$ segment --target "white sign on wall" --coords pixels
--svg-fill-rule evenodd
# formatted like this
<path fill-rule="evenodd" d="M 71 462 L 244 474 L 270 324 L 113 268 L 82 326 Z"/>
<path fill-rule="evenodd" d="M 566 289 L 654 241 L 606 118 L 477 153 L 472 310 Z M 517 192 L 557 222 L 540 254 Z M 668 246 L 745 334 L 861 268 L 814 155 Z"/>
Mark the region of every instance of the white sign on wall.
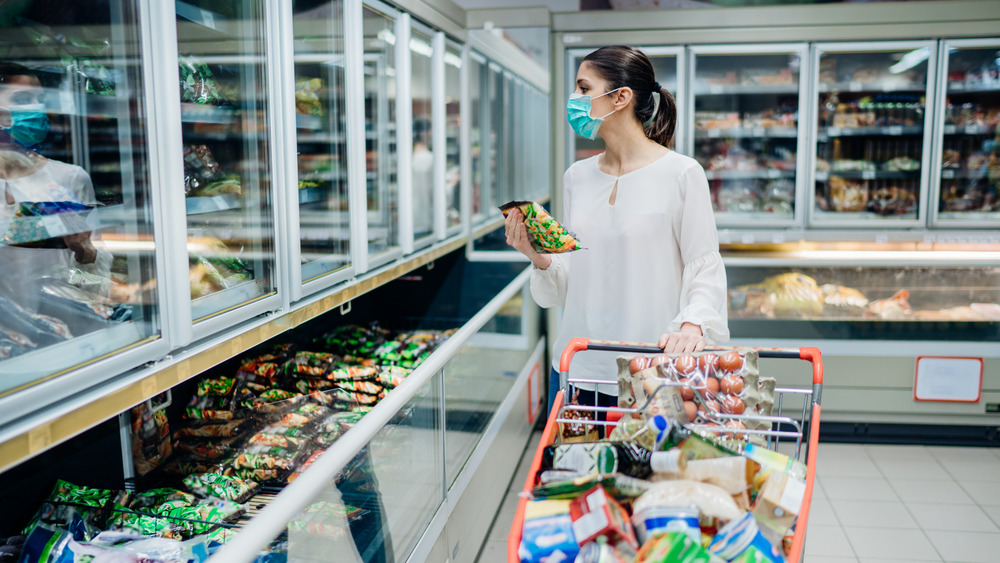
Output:
<path fill-rule="evenodd" d="M 969 402 L 979 402 L 981 395 L 983 367 L 983 358 L 963 357 L 922 357 L 917 358 L 914 386 L 914 399 L 920 401 Z"/>

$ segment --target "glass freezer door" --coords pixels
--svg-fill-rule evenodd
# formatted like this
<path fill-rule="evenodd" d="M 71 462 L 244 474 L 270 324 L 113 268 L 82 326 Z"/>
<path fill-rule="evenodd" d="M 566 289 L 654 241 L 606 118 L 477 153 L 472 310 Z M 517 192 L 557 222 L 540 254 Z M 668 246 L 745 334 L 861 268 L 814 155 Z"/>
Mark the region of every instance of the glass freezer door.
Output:
<path fill-rule="evenodd" d="M 496 209 L 489 187 L 489 171 L 488 167 L 489 145 L 488 129 L 489 119 L 489 109 L 486 103 L 489 97 L 488 80 L 489 72 L 487 63 L 478 53 L 472 52 L 467 59 L 469 67 L 467 72 L 469 113 L 469 144 L 471 167 L 472 226 L 477 226 L 493 217 Z"/>
<path fill-rule="evenodd" d="M 780 45 L 746 52 L 727 52 L 719 48 L 695 49 L 693 59 L 693 155 L 705 169 L 719 226 L 768 226 L 793 224 L 801 213 L 797 213 L 798 160 L 805 141 L 799 118 L 802 104 L 802 64 L 805 53 L 805 46 Z"/>
<path fill-rule="evenodd" d="M 970 226 L 978 227 L 991 226 L 995 228 L 1000 217 L 1000 39 L 986 42 L 976 40 L 944 42 L 942 51 L 945 70 L 941 156 L 941 167 L 938 180 L 937 224 L 951 227 Z"/>
<path fill-rule="evenodd" d="M 304 283 L 350 266 L 350 231 L 346 161 L 345 72 L 342 1 L 330 2 L 318 10 L 314 2 L 296 0 L 292 6 L 293 15 L 295 86 L 295 110 L 298 174 L 299 228 L 301 256 L 301 278 Z"/>
<path fill-rule="evenodd" d="M 411 75 L 410 80 L 412 127 L 412 147 L 411 170 L 413 212 L 413 237 L 418 248 L 429 243 L 433 237 L 435 213 L 434 202 L 434 175 L 435 149 L 433 141 L 433 90 L 432 75 L 433 41 L 430 35 L 415 28 L 411 30 L 409 46 Z"/>
<path fill-rule="evenodd" d="M 0 209 L 0 397 L 78 368 L 91 370 L 75 380 L 70 376 L 41 394 L 45 401 L 101 381 L 147 360 L 151 351 L 134 345 L 159 338 L 162 329 L 157 288 L 152 200 L 142 59 L 137 16 L 133 3 L 113 0 L 81 10 L 53 10 L 42 3 L 16 2 L 0 6 L 0 190 L 4 196 Z M 1 420 L 23 407 L 7 402 L 0 410 Z M 115 358 L 89 368 L 81 367 L 112 354 Z"/>
<path fill-rule="evenodd" d="M 678 98 L 679 76 L 683 73 L 679 66 L 682 62 L 681 58 L 682 48 L 649 47 L 642 49 L 653 63 L 655 79 Z M 598 135 L 593 141 L 579 136 L 566 124 L 567 137 L 570 159 L 566 166 L 580 160 L 602 153 L 604 149 L 604 142 Z M 596 49 L 587 49 L 571 50 L 568 54 L 569 59 L 567 70 L 567 96 L 575 90 L 576 74 L 586 55 Z M 680 123 L 678 123 L 675 139 L 675 145 L 678 151 L 684 152 Z M 565 109 L 561 114 L 565 122 Z"/>
<path fill-rule="evenodd" d="M 876 227 L 909 227 L 922 225 L 927 165 L 923 156 L 930 153 L 929 121 L 926 110 L 930 90 L 928 78 L 933 72 L 934 54 L 931 42 L 842 45 L 817 45 L 818 87 L 814 201 L 812 224 Z"/>
<path fill-rule="evenodd" d="M 396 124 L 395 19 L 368 6 L 363 7 L 365 120 L 368 223 L 368 247 L 369 265 L 374 266 L 392 258 L 390 252 L 398 248 L 398 204 Z"/>
<path fill-rule="evenodd" d="M 457 45 L 448 44 L 444 56 L 444 92 L 446 153 L 445 158 L 445 173 L 446 223 L 449 234 L 460 226 L 462 221 L 461 212 L 461 151 L 466 149 L 462 146 L 460 137 L 462 94 L 462 51 Z"/>
<path fill-rule="evenodd" d="M 265 86 L 263 0 L 247 1 L 177 0 L 176 5 L 184 163 L 184 185 L 173 187 L 186 193 L 187 233 L 193 320 L 198 321 L 276 293 L 273 208 L 268 145 L 268 106 Z"/>

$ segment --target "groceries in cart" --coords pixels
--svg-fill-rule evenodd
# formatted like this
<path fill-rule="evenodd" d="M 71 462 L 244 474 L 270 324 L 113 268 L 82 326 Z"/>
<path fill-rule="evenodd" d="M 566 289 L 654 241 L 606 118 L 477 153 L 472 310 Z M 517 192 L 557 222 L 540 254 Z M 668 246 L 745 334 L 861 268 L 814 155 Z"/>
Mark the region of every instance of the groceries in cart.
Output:
<path fill-rule="evenodd" d="M 618 357 L 619 408 L 605 409 L 605 414 L 620 413 L 622 418 L 602 424 L 598 419 L 599 407 L 569 403 L 551 421 L 555 436 L 552 444 L 543 445 L 538 472 L 522 496 L 527 498 L 517 554 L 521 563 L 567 561 L 578 562 L 784 563 L 790 549 L 797 517 L 806 497 L 806 465 L 772 448 L 781 435 L 796 434 L 790 444 L 801 446 L 801 425 L 792 433 L 778 425 L 793 419 L 772 415 L 776 396 L 775 381 L 759 374 L 756 350 L 674 355 Z M 586 427 L 611 426 L 601 441 Z"/>

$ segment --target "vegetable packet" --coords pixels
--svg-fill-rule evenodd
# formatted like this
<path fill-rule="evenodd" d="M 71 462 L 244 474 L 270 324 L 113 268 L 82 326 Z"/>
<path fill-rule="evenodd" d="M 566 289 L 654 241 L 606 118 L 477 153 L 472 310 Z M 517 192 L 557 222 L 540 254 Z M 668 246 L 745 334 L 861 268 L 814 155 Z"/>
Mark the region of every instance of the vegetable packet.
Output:
<path fill-rule="evenodd" d="M 505 218 L 511 209 L 517 208 L 523 213 L 525 226 L 532 239 L 531 243 L 534 250 L 540 253 L 563 253 L 583 249 L 577 238 L 559 223 L 538 203 L 523 201 L 513 201 L 499 207 Z"/>
<path fill-rule="evenodd" d="M 257 492 L 259 486 L 256 482 L 216 473 L 202 473 L 187 476 L 183 481 L 185 487 L 195 493 L 205 496 L 241 503 L 245 502 Z"/>

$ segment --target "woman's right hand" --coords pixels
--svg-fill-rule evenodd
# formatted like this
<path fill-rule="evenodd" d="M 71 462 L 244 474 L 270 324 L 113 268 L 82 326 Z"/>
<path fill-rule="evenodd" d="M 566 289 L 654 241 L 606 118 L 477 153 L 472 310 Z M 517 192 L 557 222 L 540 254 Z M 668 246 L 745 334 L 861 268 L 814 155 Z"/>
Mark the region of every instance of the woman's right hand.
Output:
<path fill-rule="evenodd" d="M 524 215 L 520 210 L 515 208 L 510 210 L 505 219 L 505 227 L 506 243 L 529 258 L 536 267 L 543 270 L 548 268 L 551 263 L 551 256 L 540 254 L 533 249 L 527 229 L 524 222 Z"/>

